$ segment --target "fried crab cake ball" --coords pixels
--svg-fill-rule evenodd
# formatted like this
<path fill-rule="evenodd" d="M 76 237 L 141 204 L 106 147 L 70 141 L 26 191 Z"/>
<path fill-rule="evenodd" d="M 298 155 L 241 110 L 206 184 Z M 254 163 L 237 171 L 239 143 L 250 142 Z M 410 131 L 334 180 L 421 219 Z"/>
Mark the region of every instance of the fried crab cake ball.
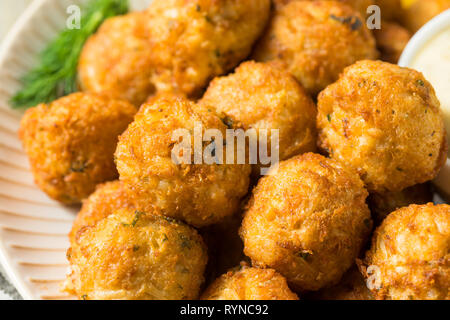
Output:
<path fill-rule="evenodd" d="M 381 25 L 381 29 L 375 29 L 373 30 L 377 45 L 380 52 L 380 59 L 394 64 L 398 62 L 403 51 L 410 39 L 411 35 L 409 31 L 398 24 L 389 22 L 383 21 Z"/>
<path fill-rule="evenodd" d="M 450 0 L 415 0 L 411 5 L 401 12 L 401 17 L 400 17 L 402 24 L 412 32 L 414 33 L 420 29 L 426 23 L 437 15 L 450 8 Z"/>
<path fill-rule="evenodd" d="M 133 119 L 136 110 L 134 106 L 125 101 L 115 100 L 105 95 L 82 93 L 75 93 L 48 104 L 41 104 L 27 111 L 21 121 L 19 135 L 29 159 L 36 184 L 52 198 L 66 204 L 75 204 L 79 203 L 93 192 L 97 184 L 107 181 L 116 179 L 118 175 L 114 162 L 114 152 L 119 136 Z"/>
<path fill-rule="evenodd" d="M 379 224 L 385 219 L 387 215 L 402 207 L 406 207 L 412 204 L 425 204 L 431 202 L 433 199 L 433 192 L 430 183 L 424 183 L 426 184 L 421 184 L 410 187 L 398 192 L 389 192 L 382 194 L 373 193 L 369 195 L 368 202 L 374 220 Z"/>
<path fill-rule="evenodd" d="M 309 153 L 281 162 L 276 173 L 261 178 L 253 193 L 244 217 L 240 233 L 244 243 L 244 253 L 250 258 L 255 266 L 273 268 L 282 274 L 295 289 L 301 291 L 312 291 L 336 284 L 347 269 L 351 267 L 370 233 L 372 224 L 370 213 L 365 201 L 368 194 L 357 173 L 336 161 L 317 154 Z"/>
<path fill-rule="evenodd" d="M 148 96 L 155 92 L 155 88 L 151 81 L 150 44 L 145 26 L 148 20 L 145 14 L 137 12 L 121 16 L 110 18 L 104 22 L 96 33 L 90 37 L 84 46 L 80 58 L 78 68 L 79 80 L 81 88 L 86 91 L 99 92 L 105 91 L 112 92 L 119 98 L 127 100 L 138 106 L 145 101 Z"/>
<path fill-rule="evenodd" d="M 310 97 L 291 75 L 274 63 L 258 63 L 251 61 L 242 64 L 236 69 L 235 73 L 224 77 L 216 78 L 209 86 L 201 102 L 206 105 L 213 106 L 218 114 L 225 118 L 236 128 L 242 128 L 246 130 L 250 128 L 269 130 L 267 150 L 270 150 L 270 129 L 279 129 L 279 157 L 281 161 L 302 153 L 316 150 L 316 130 L 315 126 L 316 108 L 314 103 Z M 253 168 L 258 169 L 259 165 Z"/>
<path fill-rule="evenodd" d="M 116 181 L 107 182 L 97 186 L 95 192 L 91 194 L 88 198 L 83 200 L 81 209 L 78 214 L 72 226 L 69 236 L 71 243 L 74 243 L 77 234 L 79 230 L 85 227 L 94 225 L 99 221 L 103 219 L 117 210 L 129 208 L 132 209 L 136 207 L 133 201 L 133 197 L 128 189 L 120 180 L 114 180 Z"/>
<path fill-rule="evenodd" d="M 363 18 L 367 15 L 367 8 L 375 2 L 374 0 L 336 0 L 343 3 L 345 3 L 351 6 L 359 12 Z M 294 1 L 320 1 L 318 0 L 273 0 L 274 5 L 275 3 L 275 8 L 278 9 L 287 4 Z"/>
<path fill-rule="evenodd" d="M 93 226 L 88 227 L 81 231 L 75 244 L 68 250 L 67 254 L 71 267 L 66 283 L 66 290 L 82 299 L 102 300 L 117 299 L 142 300 L 161 300 L 196 299 L 203 280 L 203 274 L 207 259 L 207 251 L 202 239 L 194 229 L 184 224 L 163 216 L 126 209 L 121 209 L 110 215 Z"/>
<path fill-rule="evenodd" d="M 270 9 L 270 0 L 157 0 L 152 2 L 147 11 L 149 18 L 149 40 L 151 44 L 151 58 L 155 71 L 152 76 L 152 80 L 158 91 L 171 91 L 184 93 L 188 96 L 198 96 L 211 79 L 215 76 L 226 73 L 237 65 L 249 55 L 253 45 L 264 29 L 269 17 Z"/>
<path fill-rule="evenodd" d="M 394 21 L 401 17 L 402 10 L 403 12 L 402 0 L 375 0 L 371 2 L 373 2 L 380 7 L 381 14 L 381 18 L 387 20 L 394 20 Z M 420 2 L 424 0 L 418 0 Z M 424 2 L 428 1 L 430 0 L 427 0 Z"/>
<path fill-rule="evenodd" d="M 375 232 L 372 241 L 372 248 L 367 252 L 364 264 L 364 269 L 373 294 L 378 299 L 407 300 L 411 299 L 424 300 L 450 300 L 450 285 L 450 205 L 434 205 L 430 203 L 426 205 L 413 205 L 397 210 L 389 215 Z"/>
<path fill-rule="evenodd" d="M 314 300 L 375 300 L 370 291 L 367 287 L 366 282 L 363 276 L 355 265 L 355 266 L 345 273 L 341 280 L 338 284 L 334 286 L 329 288 L 325 288 L 313 293 L 312 295 L 308 297 Z"/>
<path fill-rule="evenodd" d="M 359 60 L 366 59 L 375 59 L 378 55 L 375 45 L 375 41 L 371 33 L 366 27 L 360 14 L 350 6 L 336 1 L 294 1 L 283 7 L 275 13 L 266 33 L 259 43 L 254 51 L 253 58 L 257 61 L 281 60 L 285 63 L 287 68 L 306 89 L 310 94 L 315 95 L 328 85 L 336 80 L 344 68 Z"/>
<path fill-rule="evenodd" d="M 248 193 L 250 169 L 249 164 L 226 164 L 225 157 L 227 151 L 222 151 L 223 158 L 219 160 L 219 152 L 215 153 L 217 146 L 223 146 L 223 142 L 202 142 L 202 136 L 206 139 L 205 130 L 214 129 L 214 134 L 221 134 L 224 140 L 226 126 L 212 110 L 179 97 L 170 97 L 166 96 L 150 104 L 144 104 L 129 127 L 120 138 L 116 152 L 116 161 L 121 180 L 127 184 L 136 196 L 138 207 L 146 210 L 155 206 L 161 210 L 163 214 L 186 222 L 196 227 L 201 227 L 216 223 L 235 213 L 239 207 L 241 199 Z M 198 141 L 193 140 L 197 135 Z M 212 136 L 214 140 L 220 138 Z"/>
<path fill-rule="evenodd" d="M 439 102 L 431 85 L 420 73 L 414 70 L 379 61 L 360 61 L 345 70 L 338 81 L 326 88 L 318 97 L 318 110 L 317 125 L 319 132 L 319 146 L 334 158 L 358 170 L 369 191 L 380 193 L 391 191 L 399 191 L 416 184 L 423 183 L 434 178 L 446 160 L 446 137 L 442 113 Z"/>
<path fill-rule="evenodd" d="M 286 279 L 273 269 L 263 269 L 243 266 L 224 274 L 211 284 L 201 297 L 202 300 L 298 300 L 298 296 L 289 289 Z"/>

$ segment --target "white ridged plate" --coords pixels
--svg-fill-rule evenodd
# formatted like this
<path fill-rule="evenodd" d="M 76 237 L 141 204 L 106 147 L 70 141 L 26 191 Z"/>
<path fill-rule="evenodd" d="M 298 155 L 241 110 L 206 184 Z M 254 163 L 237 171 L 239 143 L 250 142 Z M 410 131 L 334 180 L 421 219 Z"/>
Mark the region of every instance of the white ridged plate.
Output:
<path fill-rule="evenodd" d="M 22 114 L 10 108 L 8 102 L 10 98 L 20 87 L 19 78 L 36 64 L 38 54 L 59 31 L 64 28 L 67 17 L 66 8 L 71 4 L 82 4 L 87 0 L 35 0 L 22 15 L 6 38 L 0 52 L 0 225 L 0 261 L 19 292 L 26 299 L 71 299 L 69 295 L 60 292 L 60 282 L 64 280 L 68 265 L 65 254 L 69 244 L 67 235 L 77 210 L 68 208 L 50 199 L 34 185 L 27 158 L 17 136 L 20 121 Z M 132 9 L 144 9 L 151 0 L 130 0 Z"/>

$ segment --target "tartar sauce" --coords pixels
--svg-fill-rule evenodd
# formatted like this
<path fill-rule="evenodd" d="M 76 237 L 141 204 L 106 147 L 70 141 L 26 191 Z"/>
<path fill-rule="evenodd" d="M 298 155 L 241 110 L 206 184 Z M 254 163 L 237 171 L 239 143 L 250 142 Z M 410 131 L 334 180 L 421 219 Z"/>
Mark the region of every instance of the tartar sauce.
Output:
<path fill-rule="evenodd" d="M 436 94 L 441 104 L 441 108 L 444 114 L 444 119 L 447 132 L 447 139 L 450 143 L 450 27 L 442 31 L 428 42 L 418 53 L 413 60 L 411 64 L 411 67 L 423 73 L 425 77 L 433 86 L 436 92 Z M 448 154 L 450 155 L 450 149 Z"/>

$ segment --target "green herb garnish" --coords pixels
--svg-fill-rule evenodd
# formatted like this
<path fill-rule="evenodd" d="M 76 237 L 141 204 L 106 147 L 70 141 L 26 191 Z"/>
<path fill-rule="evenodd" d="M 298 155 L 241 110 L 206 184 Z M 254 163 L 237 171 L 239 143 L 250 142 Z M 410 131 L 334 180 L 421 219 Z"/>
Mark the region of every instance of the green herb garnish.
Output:
<path fill-rule="evenodd" d="M 128 0 L 90 0 L 81 10 L 81 25 L 80 29 L 65 29 L 41 52 L 39 64 L 22 78 L 23 88 L 13 96 L 10 102 L 14 108 L 27 107 L 34 106 L 40 103 L 50 102 L 62 96 L 78 91 L 77 82 L 77 67 L 80 54 L 84 44 L 90 35 L 94 33 L 102 23 L 106 19 L 113 16 L 124 14 L 128 12 Z"/>

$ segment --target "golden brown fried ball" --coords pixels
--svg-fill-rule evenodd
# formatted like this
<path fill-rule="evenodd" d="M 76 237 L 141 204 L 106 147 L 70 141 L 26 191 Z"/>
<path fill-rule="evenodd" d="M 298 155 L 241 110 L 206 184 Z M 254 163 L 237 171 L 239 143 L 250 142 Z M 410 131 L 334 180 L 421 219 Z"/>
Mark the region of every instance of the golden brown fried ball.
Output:
<path fill-rule="evenodd" d="M 403 51 L 410 39 L 411 35 L 408 30 L 396 23 L 394 23 L 383 21 L 381 25 L 381 29 L 375 29 L 374 34 L 377 44 L 377 46 L 381 54 L 379 59 L 395 64 L 398 62 Z"/>
<path fill-rule="evenodd" d="M 28 110 L 22 119 L 19 134 L 29 159 L 36 184 L 52 198 L 67 204 L 74 204 L 79 203 L 93 192 L 97 184 L 110 180 L 115 180 L 118 176 L 114 163 L 113 155 L 117 144 L 118 137 L 133 119 L 136 110 L 134 106 L 125 101 L 115 100 L 105 95 L 82 93 L 75 93 L 48 104 L 42 104 Z"/>
<path fill-rule="evenodd" d="M 381 19 L 391 20 L 395 20 L 399 18 L 403 9 L 401 2 L 401 0 L 336 0 L 351 6 L 359 12 L 363 18 L 367 16 L 367 9 L 372 5 L 376 5 L 380 7 L 381 15 Z M 276 8 L 278 9 L 287 4 L 294 1 L 306 1 L 304 0 L 273 0 Z M 305 0 L 308 1 L 322 1 L 320 0 Z"/>
<path fill-rule="evenodd" d="M 340 0 L 338 1 L 343 2 L 351 6 L 359 12 L 363 18 L 365 18 L 367 15 L 367 9 L 372 5 L 377 4 L 377 0 Z M 363 20 L 364 23 L 364 19 Z"/>
<path fill-rule="evenodd" d="M 273 268 L 286 277 L 291 285 L 299 291 L 314 290 L 337 283 L 345 271 L 351 267 L 370 233 L 372 224 L 370 213 L 365 201 L 368 194 L 360 178 L 356 173 L 340 163 L 317 154 L 308 153 L 280 163 L 278 171 L 274 174 L 262 178 L 256 186 L 244 217 L 240 233 L 244 243 L 244 252 L 256 266 Z"/>
<path fill-rule="evenodd" d="M 365 17 L 367 13 L 367 9 L 370 5 L 375 4 L 375 0 L 337 0 L 337 1 L 345 3 L 351 6 L 355 9 L 360 13 L 362 17 Z M 305 1 L 303 0 L 273 0 L 274 5 L 275 3 L 275 8 L 277 8 L 278 9 L 287 4 L 294 1 Z M 308 1 L 320 1 L 318 0 L 305 0 Z"/>
<path fill-rule="evenodd" d="M 371 1 L 373 2 L 380 7 L 381 14 L 381 18 L 384 20 L 395 20 L 399 19 L 403 11 L 402 0 L 374 0 L 376 1 Z M 419 1 L 423 1 L 424 0 L 419 0 Z"/>
<path fill-rule="evenodd" d="M 362 178 L 370 192 L 384 193 L 388 191 L 400 191 L 410 186 L 428 181 L 434 178 L 445 161 L 446 155 L 446 136 L 440 105 L 433 88 L 420 72 L 379 61 L 360 61 L 345 70 L 337 82 L 329 86 L 319 95 L 317 124 L 319 131 L 319 146 L 334 158 L 358 170 Z"/>
<path fill-rule="evenodd" d="M 118 299 L 141 300 L 196 299 L 203 279 L 203 274 L 207 259 L 206 248 L 202 239 L 194 229 L 184 224 L 163 216 L 126 209 L 116 211 L 95 225 L 85 228 L 79 234 L 76 243 L 69 249 L 67 254 L 71 267 L 71 272 L 66 281 L 66 290 L 82 299 Z"/>
<path fill-rule="evenodd" d="M 441 299 L 450 300 L 450 294 L 450 209 L 450 205 L 434 205 L 430 203 L 426 205 L 413 205 L 397 210 L 389 215 L 375 232 L 372 242 L 372 248 L 366 253 L 365 267 L 372 267 L 366 271 L 372 292 L 377 299 L 406 300 L 410 299 L 427 300 Z"/>
<path fill-rule="evenodd" d="M 155 88 L 151 81 L 152 68 L 150 61 L 150 45 L 146 28 L 148 19 L 145 14 L 139 12 L 111 18 L 105 21 L 94 35 L 90 37 L 84 46 L 79 61 L 78 70 L 80 85 L 83 90 L 97 92 L 107 91 L 113 93 L 118 97 L 129 101 L 138 106 L 145 101 L 148 96 L 155 92 Z"/>
<path fill-rule="evenodd" d="M 242 128 L 246 130 L 250 128 L 259 129 L 279 129 L 279 157 L 281 161 L 301 153 L 315 151 L 316 145 L 316 136 L 315 119 L 317 111 L 314 103 L 304 90 L 289 73 L 276 64 L 272 63 L 258 63 L 250 61 L 242 64 L 237 68 L 234 74 L 218 78 L 212 81 L 201 101 L 204 105 L 213 107 L 218 114 L 228 119 L 235 128 Z M 267 147 L 270 152 L 270 133 L 267 138 L 269 143 Z M 255 170 L 259 173 L 259 166 L 254 166 Z"/>
<path fill-rule="evenodd" d="M 371 293 L 369 289 L 367 288 L 365 280 L 363 276 L 355 265 L 348 271 L 344 274 L 341 280 L 337 285 L 327 288 L 322 289 L 319 291 L 312 294 L 309 298 L 316 300 L 375 300 Z"/>
<path fill-rule="evenodd" d="M 401 12 L 401 22 L 413 33 L 419 30 L 426 23 L 437 15 L 450 8 L 450 0 L 416 0 L 411 5 Z"/>
<path fill-rule="evenodd" d="M 224 274 L 220 277 L 212 284 L 208 288 L 203 294 L 201 300 L 298 300 L 298 296 L 290 290 L 284 277 L 272 269 L 262 269 L 243 266 Z"/>
<path fill-rule="evenodd" d="M 121 180 L 125 182 L 136 195 L 138 206 L 145 209 L 155 206 L 166 215 L 186 222 L 197 227 L 201 227 L 219 222 L 227 216 L 234 214 L 239 207 L 240 199 L 248 193 L 250 165 L 225 164 L 224 159 L 218 159 L 218 152 L 215 160 L 222 160 L 223 164 L 211 163 L 194 164 L 194 151 L 191 156 L 183 155 L 192 161 L 190 165 L 183 162 L 179 164 L 172 160 L 172 151 L 176 151 L 179 142 L 176 130 L 189 130 L 190 137 L 185 139 L 191 143 L 189 151 L 194 149 L 194 139 L 196 123 L 202 125 L 202 134 L 207 129 L 218 129 L 225 139 L 226 126 L 214 112 L 180 97 L 171 97 L 165 96 L 151 104 L 144 104 L 136 116 L 134 121 L 120 138 L 116 153 L 116 161 Z M 212 143 L 206 141 L 202 146 L 202 153 L 206 154 Z M 214 141 L 213 150 L 217 148 Z M 223 152 L 224 158 L 227 152 Z"/>
<path fill-rule="evenodd" d="M 170 91 L 181 92 L 189 96 L 197 96 L 213 77 L 227 72 L 248 56 L 253 45 L 264 29 L 270 13 L 270 0 L 154 0 L 147 11 L 149 18 L 149 40 L 151 44 L 151 58 L 155 71 L 152 76 L 152 80 L 158 91 Z"/>
<path fill-rule="evenodd" d="M 96 191 L 89 196 L 88 198 L 83 200 L 83 204 L 72 226 L 69 236 L 71 243 L 75 242 L 78 231 L 85 227 L 94 225 L 98 222 L 119 209 L 133 209 L 135 206 L 131 193 L 121 181 L 115 180 L 116 181 L 107 182 L 96 187 Z"/>
<path fill-rule="evenodd" d="M 421 184 L 410 187 L 398 192 L 389 192 L 382 194 L 373 193 L 369 195 L 368 201 L 374 220 L 379 224 L 391 213 L 400 208 L 408 206 L 412 204 L 425 204 L 433 200 L 433 193 L 429 182 L 424 184 Z"/>
<path fill-rule="evenodd" d="M 366 27 L 364 21 L 359 13 L 348 5 L 334 1 L 293 1 L 276 12 L 269 26 L 268 30 L 255 49 L 253 57 L 258 61 L 265 61 L 278 59 L 284 62 L 288 69 L 305 88 L 310 93 L 314 95 L 336 80 L 344 68 L 359 60 L 366 59 L 375 59 L 378 55 L 375 45 L 375 41 L 371 33 Z"/>

